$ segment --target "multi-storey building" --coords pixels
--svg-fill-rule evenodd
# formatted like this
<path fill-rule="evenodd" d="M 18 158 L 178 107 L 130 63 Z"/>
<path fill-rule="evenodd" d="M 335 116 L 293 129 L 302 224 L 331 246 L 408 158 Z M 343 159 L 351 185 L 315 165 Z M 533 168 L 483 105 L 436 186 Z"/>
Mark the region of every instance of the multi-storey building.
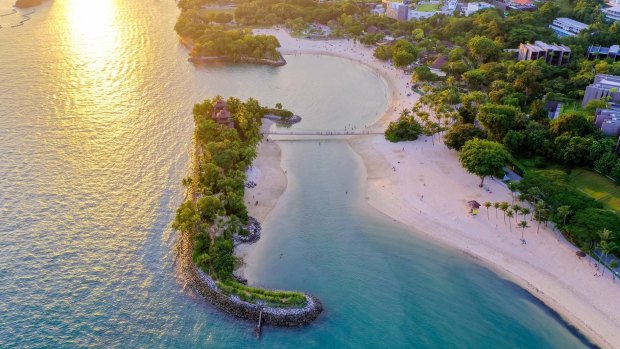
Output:
<path fill-rule="evenodd" d="M 612 103 L 620 103 L 620 76 L 616 76 L 604 74 L 597 74 L 592 84 L 586 87 L 582 103 L 584 108 L 590 100 L 605 99 Z"/>
<path fill-rule="evenodd" d="M 403 3 L 397 2 L 389 2 L 386 7 L 386 16 L 395 19 L 399 21 L 407 21 L 408 17 L 409 7 Z"/>
<path fill-rule="evenodd" d="M 616 3 L 611 6 L 611 7 L 603 9 L 602 11 L 604 14 L 606 19 L 610 21 L 620 21 L 620 3 Z"/>
<path fill-rule="evenodd" d="M 534 44 L 524 43 L 519 45 L 518 60 L 531 60 L 544 59 L 546 63 L 551 65 L 560 66 L 567 64 L 569 62 L 571 51 L 569 47 L 564 45 L 548 44 L 541 41 L 535 41 Z"/>
<path fill-rule="evenodd" d="M 574 36 L 578 35 L 582 31 L 588 29 L 589 26 L 587 24 L 579 22 L 569 18 L 555 18 L 552 23 L 549 27 L 560 37 Z"/>
<path fill-rule="evenodd" d="M 620 61 L 620 45 L 613 45 L 609 47 L 591 46 L 588 48 L 587 55 L 588 59 L 611 59 L 615 61 Z"/>

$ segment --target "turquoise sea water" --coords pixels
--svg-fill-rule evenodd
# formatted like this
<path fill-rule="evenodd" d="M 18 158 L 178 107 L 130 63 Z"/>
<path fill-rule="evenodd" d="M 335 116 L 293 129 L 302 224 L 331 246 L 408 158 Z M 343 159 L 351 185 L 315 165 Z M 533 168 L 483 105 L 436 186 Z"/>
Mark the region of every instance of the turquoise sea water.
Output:
<path fill-rule="evenodd" d="M 300 128 L 339 128 L 351 123 L 361 126 L 374 120 L 386 106 L 385 85 L 371 70 L 337 58 L 309 56 L 287 57 L 289 65 L 279 68 L 245 66 L 196 68 L 186 62 L 186 54 L 172 30 L 177 13 L 174 1 L 56 0 L 40 8 L 23 27 L 9 28 L 20 19 L 13 16 L 0 17 L 0 178 L 0 348 L 118 348 L 149 347 L 172 348 L 361 348 L 580 348 L 592 346 L 528 293 L 461 255 L 416 238 L 399 225 L 365 206 L 361 189 L 362 164 L 345 142 L 281 142 L 284 168 L 288 171 L 289 188 L 265 223 L 263 237 L 249 257 L 247 274 L 252 284 L 312 292 L 324 301 L 327 311 L 315 324 L 299 329 L 267 328 L 260 342 L 253 337 L 251 325 L 221 313 L 188 291 L 176 273 L 174 247 L 177 235 L 168 225 L 183 196 L 180 180 L 186 175 L 192 128 L 191 110 L 193 103 L 216 94 L 256 97 L 268 105 L 279 101 L 305 118 Z M 0 14 L 10 12 L 10 1 L 0 0 Z"/>

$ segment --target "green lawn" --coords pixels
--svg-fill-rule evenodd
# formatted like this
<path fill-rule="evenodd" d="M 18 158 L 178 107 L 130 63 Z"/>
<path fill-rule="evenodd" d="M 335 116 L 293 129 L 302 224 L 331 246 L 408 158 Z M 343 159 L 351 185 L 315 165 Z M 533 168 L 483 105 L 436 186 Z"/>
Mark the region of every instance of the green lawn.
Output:
<path fill-rule="evenodd" d="M 596 200 L 601 202 L 605 206 L 610 209 L 620 212 L 620 187 L 614 182 L 606 177 L 599 174 L 593 171 L 585 169 L 576 169 L 571 172 L 570 177 L 572 182 L 577 188 Z"/>
<path fill-rule="evenodd" d="M 584 110 L 581 106 L 581 102 L 579 101 L 572 101 L 574 102 L 564 103 L 562 105 L 560 115 L 565 113 L 568 112 L 576 111 L 577 112 L 584 111 Z"/>
<path fill-rule="evenodd" d="M 439 7 L 438 5 L 432 4 L 420 4 L 416 6 L 416 11 L 425 12 L 430 12 L 437 11 Z"/>

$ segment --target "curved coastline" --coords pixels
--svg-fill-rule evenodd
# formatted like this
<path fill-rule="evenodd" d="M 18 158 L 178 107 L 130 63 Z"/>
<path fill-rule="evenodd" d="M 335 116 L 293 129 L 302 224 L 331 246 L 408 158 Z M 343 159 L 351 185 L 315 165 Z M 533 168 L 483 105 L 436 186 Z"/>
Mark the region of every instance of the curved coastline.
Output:
<path fill-rule="evenodd" d="M 349 143 L 366 168 L 366 200 L 373 208 L 385 215 L 407 226 L 412 233 L 461 252 L 483 265 L 514 282 L 555 311 L 562 318 L 601 348 L 620 348 L 620 301 L 617 296 L 618 287 L 610 280 L 598 278 L 593 280 L 589 263 L 575 259 L 576 248 L 547 228 L 542 229 L 536 241 L 527 247 L 534 249 L 523 252 L 518 244 L 510 239 L 506 228 L 494 222 L 485 222 L 482 215 L 474 222 L 467 222 L 463 210 L 452 207 L 446 213 L 446 199 L 462 204 L 452 197 L 436 197 L 424 202 L 411 194 L 417 190 L 403 178 L 414 175 L 418 163 L 410 165 L 402 171 L 392 173 L 391 167 L 405 156 L 400 151 L 416 155 L 415 160 L 432 162 L 432 176 L 428 176 L 429 168 L 425 168 L 422 173 L 428 179 L 435 176 L 434 184 L 440 185 L 440 181 L 456 172 L 466 185 L 449 187 L 479 200 L 482 195 L 474 184 L 476 178 L 471 178 L 460 167 L 455 155 L 440 144 L 427 151 L 430 147 L 424 138 L 407 144 L 387 144 L 381 136 L 354 136 L 349 138 Z M 292 38 L 286 31 L 279 29 L 262 29 L 256 31 L 277 36 L 282 45 L 281 54 L 303 54 L 326 55 L 352 60 L 370 67 L 382 77 L 388 87 L 389 107 L 370 128 L 377 130 L 382 129 L 388 122 L 397 118 L 401 107 L 411 107 L 418 97 L 412 93 L 413 98 L 407 98 L 400 93 L 406 85 L 399 86 L 399 80 L 392 69 L 387 68 L 380 62 L 369 58 L 369 50 L 342 40 L 335 41 L 336 45 L 309 40 Z M 488 199 L 510 201 L 510 193 L 502 183 L 495 181 L 489 184 L 495 194 Z M 419 209 L 420 215 L 412 215 Z"/>

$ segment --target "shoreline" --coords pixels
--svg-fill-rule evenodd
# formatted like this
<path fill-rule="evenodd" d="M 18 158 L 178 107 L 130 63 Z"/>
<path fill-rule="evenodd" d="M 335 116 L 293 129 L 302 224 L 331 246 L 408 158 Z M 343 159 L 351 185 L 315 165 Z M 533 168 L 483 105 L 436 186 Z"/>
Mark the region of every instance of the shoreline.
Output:
<path fill-rule="evenodd" d="M 303 293 L 308 303 L 303 308 L 278 308 L 259 305 L 246 302 L 237 297 L 224 294 L 217 285 L 215 281 L 194 264 L 192 258 L 192 252 L 193 244 L 187 233 L 181 232 L 177 246 L 177 267 L 186 285 L 199 294 L 207 301 L 225 313 L 244 320 L 253 321 L 261 320 L 261 324 L 282 327 L 297 327 L 309 324 L 319 316 L 323 309 L 321 301 L 317 297 Z"/>
<path fill-rule="evenodd" d="M 447 149 L 440 140 L 433 147 L 426 136 L 413 142 L 389 143 L 380 136 L 354 136 L 349 138 L 349 143 L 356 154 L 361 157 L 366 170 L 365 190 L 367 202 L 376 210 L 406 226 L 411 233 L 461 252 L 482 265 L 520 286 L 549 307 L 590 341 L 603 348 L 620 348 L 620 307 L 619 286 L 612 283 L 611 277 L 593 277 L 594 267 L 574 255 L 578 249 L 550 229 L 542 227 L 537 235 L 535 226 L 525 232 L 530 243 L 525 248 L 519 241 L 520 234 L 517 230 L 510 232 L 500 215 L 495 219 L 495 212 L 486 213 L 482 208 L 478 217 L 470 217 L 466 212 L 466 200 L 493 201 L 512 201 L 510 193 L 504 184 L 490 179 L 487 184 L 492 194 L 477 188 L 477 178 L 465 172 L 458 163 L 456 152 Z M 418 97 L 413 91 L 409 99 L 400 92 L 410 77 L 372 57 L 372 51 L 360 44 L 354 44 L 346 40 L 317 41 L 293 38 L 283 29 L 261 29 L 255 31 L 276 36 L 282 45 L 281 54 L 309 54 L 334 56 L 362 63 L 379 74 L 388 87 L 388 108 L 369 129 L 380 130 L 390 121 L 396 119 L 401 107 L 411 107 Z M 419 198 L 420 193 L 427 196 L 424 201 Z M 392 172 L 392 165 L 399 170 Z"/>
<path fill-rule="evenodd" d="M 238 60 L 228 56 L 216 56 L 218 57 L 210 56 L 200 56 L 198 57 L 189 57 L 188 61 L 195 64 L 216 64 L 220 63 L 233 64 L 251 64 L 266 65 L 276 67 L 286 65 L 286 61 L 283 56 L 278 61 L 267 59 L 258 59 L 250 57 L 240 57 Z"/>
<path fill-rule="evenodd" d="M 256 188 L 245 188 L 244 198 L 248 211 L 249 215 L 257 219 L 259 223 L 263 224 L 266 219 L 277 204 L 288 186 L 288 179 L 284 171 L 281 166 L 281 149 L 276 141 L 266 138 L 261 141 L 257 147 L 257 157 L 253 162 L 249 172 L 248 179 L 257 183 Z M 240 244 L 234 248 L 234 255 L 244 259 L 250 252 L 254 245 L 252 244 Z M 262 131 L 268 131 L 275 122 L 267 119 L 263 119 Z M 235 270 L 234 274 L 245 279 L 245 263 Z"/>

